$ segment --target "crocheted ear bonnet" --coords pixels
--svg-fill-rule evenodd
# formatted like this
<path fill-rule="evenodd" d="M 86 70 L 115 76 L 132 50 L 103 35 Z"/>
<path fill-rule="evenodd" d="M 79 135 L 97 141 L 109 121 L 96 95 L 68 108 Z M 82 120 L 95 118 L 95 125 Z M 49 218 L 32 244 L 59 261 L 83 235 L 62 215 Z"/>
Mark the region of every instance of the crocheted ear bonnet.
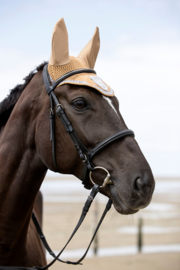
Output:
<path fill-rule="evenodd" d="M 68 34 L 65 23 L 62 17 L 56 24 L 53 31 L 52 40 L 51 55 L 50 60 L 48 66 L 48 70 L 51 80 L 54 81 L 63 75 L 73 70 L 85 68 L 89 68 L 93 69 L 95 64 L 99 49 L 100 45 L 99 33 L 99 29 L 96 27 L 93 37 L 80 53 L 78 57 L 69 56 Z M 81 85 L 90 87 L 98 91 L 102 94 L 106 96 L 114 96 L 114 92 L 112 88 L 107 85 L 102 79 L 95 74 L 89 73 L 81 73 L 76 75 L 69 77 L 60 83 L 59 85 L 68 84 Z"/>

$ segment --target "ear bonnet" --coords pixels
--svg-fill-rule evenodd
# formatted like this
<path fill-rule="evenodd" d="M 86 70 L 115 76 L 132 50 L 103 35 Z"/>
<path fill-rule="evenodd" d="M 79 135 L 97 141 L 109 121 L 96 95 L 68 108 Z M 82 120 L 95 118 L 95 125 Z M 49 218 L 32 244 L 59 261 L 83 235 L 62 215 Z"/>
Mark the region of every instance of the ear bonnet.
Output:
<path fill-rule="evenodd" d="M 52 40 L 51 55 L 50 60 L 48 66 L 48 71 L 52 82 L 56 80 L 63 75 L 73 70 L 85 68 L 89 68 L 93 69 L 95 64 L 99 49 L 100 45 L 99 33 L 99 29 L 96 27 L 93 37 L 80 53 L 78 57 L 69 56 L 68 35 L 65 23 L 62 17 L 56 24 L 53 31 Z M 102 94 L 106 96 L 114 96 L 114 92 L 112 88 L 111 88 L 99 77 L 95 74 L 89 73 L 80 73 L 67 78 L 59 84 L 59 86 L 65 84 L 81 85 L 90 87 L 98 91 Z"/>

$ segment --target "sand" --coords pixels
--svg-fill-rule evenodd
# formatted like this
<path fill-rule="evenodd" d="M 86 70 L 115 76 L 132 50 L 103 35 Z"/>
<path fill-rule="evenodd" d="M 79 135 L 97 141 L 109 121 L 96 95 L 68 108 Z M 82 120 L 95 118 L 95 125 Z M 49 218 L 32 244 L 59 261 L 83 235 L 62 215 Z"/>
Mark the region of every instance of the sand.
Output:
<path fill-rule="evenodd" d="M 51 268 L 52 270 L 63 269 L 92 269 L 104 270 L 109 269 L 136 270 L 180 270 L 180 251 L 168 252 L 165 248 L 173 245 L 180 245 L 180 201 L 177 194 L 169 196 L 160 192 L 153 198 L 153 203 L 155 210 L 143 210 L 141 214 L 137 214 L 133 216 L 124 216 L 120 215 L 113 209 L 111 209 L 104 221 L 98 233 L 98 244 L 100 249 L 135 246 L 137 246 L 137 233 L 133 233 L 133 230 L 136 230 L 139 217 L 142 217 L 145 230 L 143 234 L 143 244 L 145 247 L 150 246 L 164 246 L 165 250 L 157 253 L 139 253 L 127 255 L 109 256 L 100 257 L 94 255 L 90 258 L 85 259 L 82 266 L 67 265 L 56 262 Z M 78 202 L 44 202 L 44 225 L 43 229 L 49 243 L 53 250 L 57 251 L 61 249 L 68 239 L 76 224 L 80 215 L 84 203 Z M 98 207 L 98 219 L 102 212 L 105 204 L 97 201 L 92 207 L 83 225 L 66 250 L 73 251 L 80 249 L 86 248 L 92 235 L 96 219 L 94 212 Z M 67 258 L 76 260 L 79 258 Z M 158 210 L 159 205 L 163 208 Z M 79 193 L 77 196 L 81 196 Z"/>

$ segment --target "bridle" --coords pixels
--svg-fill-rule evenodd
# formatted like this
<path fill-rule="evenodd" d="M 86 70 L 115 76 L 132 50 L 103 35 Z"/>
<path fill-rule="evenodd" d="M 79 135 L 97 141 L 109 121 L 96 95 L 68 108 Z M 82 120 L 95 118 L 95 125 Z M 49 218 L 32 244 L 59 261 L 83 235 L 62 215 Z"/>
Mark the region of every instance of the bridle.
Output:
<path fill-rule="evenodd" d="M 43 67 L 43 78 L 47 93 L 49 95 L 50 99 L 51 106 L 50 111 L 50 140 L 52 143 L 52 152 L 54 165 L 58 171 L 56 159 L 55 144 L 54 119 L 54 105 L 55 109 L 57 115 L 60 119 L 66 131 L 70 136 L 73 142 L 81 160 L 84 162 L 84 166 L 82 174 L 82 182 L 85 188 L 90 189 L 92 188 L 92 184 L 94 185 L 90 172 L 94 171 L 97 167 L 94 167 L 91 161 L 92 161 L 93 157 L 110 144 L 116 141 L 124 138 L 128 136 L 134 136 L 134 132 L 128 129 L 118 132 L 104 140 L 96 146 L 91 150 L 87 149 L 78 136 L 68 118 L 63 107 L 59 102 L 54 92 L 55 88 L 62 82 L 69 77 L 81 73 L 92 73 L 97 74 L 93 69 L 79 69 L 71 71 L 65 74 L 59 78 L 51 84 L 49 74 L 47 68 L 48 64 Z M 105 168 L 99 167 L 98 168 L 107 171 Z M 110 176 L 108 172 L 107 176 L 109 175 L 109 182 L 110 180 Z M 90 177 L 91 185 L 89 179 Z"/>
<path fill-rule="evenodd" d="M 124 138 L 128 136 L 134 136 L 134 132 L 128 129 L 118 132 L 104 140 L 96 146 L 91 150 L 87 149 L 78 136 L 68 118 L 63 107 L 59 102 L 54 92 L 55 88 L 63 81 L 67 78 L 73 75 L 81 73 L 92 73 L 96 74 L 95 70 L 89 69 L 79 69 L 71 71 L 65 74 L 59 78 L 51 84 L 51 82 L 47 68 L 49 64 L 46 64 L 43 69 L 43 78 L 47 93 L 49 95 L 51 107 L 50 108 L 50 140 L 52 143 L 52 153 L 54 166 L 58 171 L 58 167 L 56 159 L 55 142 L 55 136 L 54 113 L 54 107 L 57 115 L 60 119 L 66 131 L 70 136 L 74 144 L 80 158 L 84 164 L 82 175 L 82 182 L 85 188 L 92 189 L 87 199 L 83 208 L 82 213 L 78 222 L 72 234 L 66 244 L 60 252 L 56 256 L 48 244 L 34 213 L 32 213 L 32 218 L 43 244 L 46 249 L 54 259 L 47 265 L 43 267 L 39 267 L 35 266 L 32 268 L 21 267 L 11 266 L 0 266 L 0 270 L 31 270 L 35 269 L 44 270 L 51 266 L 57 260 L 64 263 L 77 265 L 82 263 L 81 262 L 85 257 L 96 234 L 106 214 L 111 207 L 112 203 L 111 199 L 109 199 L 101 218 L 96 228 L 92 238 L 85 253 L 79 260 L 75 262 L 69 261 L 64 261 L 59 258 L 62 253 L 77 231 L 82 223 L 91 205 L 94 198 L 99 191 L 99 189 L 104 188 L 108 184 L 113 184 L 111 180 L 110 174 L 107 169 L 99 166 L 94 166 L 92 162 L 93 157 L 97 154 L 103 149 L 112 143 L 116 141 Z M 92 172 L 97 169 L 105 171 L 107 174 L 101 186 L 93 182 L 92 176 Z"/>

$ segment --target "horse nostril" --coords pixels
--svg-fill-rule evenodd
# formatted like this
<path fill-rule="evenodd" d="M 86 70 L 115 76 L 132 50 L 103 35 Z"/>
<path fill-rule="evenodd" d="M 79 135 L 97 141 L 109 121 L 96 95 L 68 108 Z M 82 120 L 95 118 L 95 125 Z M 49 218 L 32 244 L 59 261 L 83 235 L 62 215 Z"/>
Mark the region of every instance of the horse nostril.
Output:
<path fill-rule="evenodd" d="M 142 190 L 144 185 L 144 183 L 142 179 L 143 178 L 138 178 L 140 177 L 136 178 L 135 182 L 135 186 L 134 184 L 136 190 Z"/>

